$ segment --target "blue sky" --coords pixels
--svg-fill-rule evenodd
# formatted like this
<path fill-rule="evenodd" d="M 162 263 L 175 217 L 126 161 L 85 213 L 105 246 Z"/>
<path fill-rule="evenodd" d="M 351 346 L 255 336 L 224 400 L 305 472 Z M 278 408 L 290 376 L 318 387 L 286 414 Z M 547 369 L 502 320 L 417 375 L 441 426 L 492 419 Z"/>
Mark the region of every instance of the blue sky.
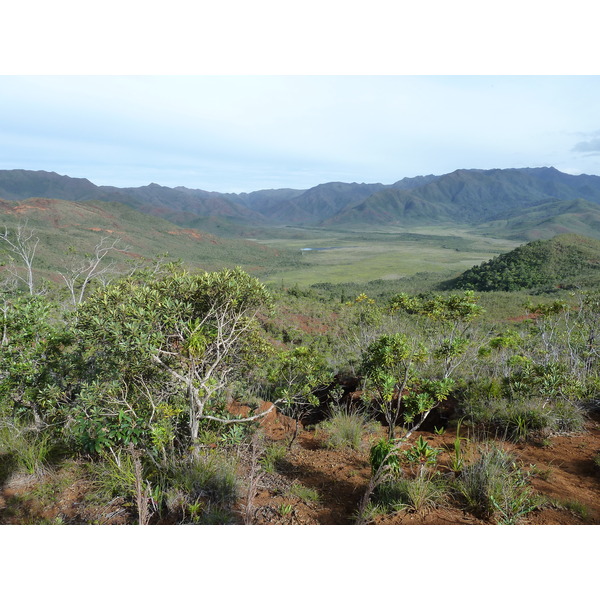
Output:
<path fill-rule="evenodd" d="M 89 179 L 99 185 L 138 186 L 150 183 L 233 192 L 282 187 L 305 188 L 327 181 L 392 182 L 407 176 L 447 173 L 459 168 L 496 168 L 552 166 L 568 173 L 600 174 L 600 77 L 594 76 L 57 76 L 0 76 L 0 168 L 46 170 Z"/>
<path fill-rule="evenodd" d="M 597 67 L 597 30 L 586 0 L 571 0 L 567 12 L 561 2 L 506 0 L 499 4 L 470 0 L 429 0 L 423 3 L 372 0 L 368 5 L 350 0 L 305 0 L 301 3 L 273 0 L 202 2 L 171 0 L 170 5 L 134 0 L 105 0 L 100 11 L 74 0 L 29 0 L 4 7 L 5 30 L 0 38 L 0 169 L 47 170 L 119 187 L 157 184 L 233 192 L 282 187 L 305 188 L 327 181 L 391 183 L 404 177 L 451 172 L 459 168 L 495 168 L 552 166 L 569 173 L 600 174 L 600 74 Z"/>

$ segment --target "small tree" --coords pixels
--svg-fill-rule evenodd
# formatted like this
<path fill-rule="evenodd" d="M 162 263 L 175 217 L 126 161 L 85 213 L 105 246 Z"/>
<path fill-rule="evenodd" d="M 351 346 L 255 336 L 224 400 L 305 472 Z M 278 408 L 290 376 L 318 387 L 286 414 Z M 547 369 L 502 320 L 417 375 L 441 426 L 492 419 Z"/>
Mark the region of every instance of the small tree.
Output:
<path fill-rule="evenodd" d="M 421 345 L 416 345 L 410 342 L 407 337 L 401 334 L 384 335 L 369 345 L 363 357 L 362 371 L 366 377 L 365 393 L 367 397 L 375 402 L 378 408 L 383 414 L 388 426 L 388 438 L 393 440 L 395 433 L 395 428 L 400 418 L 403 400 L 414 380 L 415 375 L 413 367 L 415 363 L 423 362 L 427 355 L 425 348 Z"/>
<path fill-rule="evenodd" d="M 120 239 L 111 239 L 107 237 L 102 237 L 95 247 L 93 253 L 82 257 L 71 256 L 63 270 L 59 272 L 65 283 L 70 294 L 73 306 L 76 306 L 82 302 L 89 285 L 94 280 L 103 278 L 110 274 L 114 274 L 115 268 L 114 262 L 106 262 L 105 259 L 111 252 L 126 252 L 128 248 L 124 247 L 119 247 Z"/>
<path fill-rule="evenodd" d="M 105 419 L 113 420 L 122 410 L 144 426 L 147 438 L 152 430 L 158 435 L 157 425 L 161 414 L 170 420 L 162 423 L 162 430 L 187 413 L 186 428 L 193 447 L 197 445 L 201 421 L 208 420 L 229 423 L 254 420 L 263 414 L 238 419 L 226 414 L 223 402 L 227 386 L 235 379 L 242 378 L 258 363 L 269 347 L 260 334 L 256 315 L 259 309 L 270 306 L 270 296 L 261 283 L 239 269 L 227 269 L 217 272 L 194 275 L 176 270 L 161 279 L 138 280 L 129 278 L 98 291 L 80 305 L 76 314 L 81 370 L 90 384 L 88 410 L 100 411 Z M 111 384 L 120 381 L 116 389 Z"/>
<path fill-rule="evenodd" d="M 389 306 L 392 313 L 403 312 L 416 317 L 425 337 L 427 337 L 432 358 L 438 360 L 442 370 L 442 377 L 449 377 L 458 366 L 464 362 L 468 355 L 467 349 L 475 350 L 479 343 L 473 343 L 472 336 L 472 323 L 485 311 L 477 302 L 477 298 L 473 291 L 466 291 L 462 295 L 454 294 L 446 296 L 436 295 L 421 295 L 414 297 L 403 294 L 399 294 L 392 299 Z"/>
<path fill-rule="evenodd" d="M 14 415 L 27 421 L 33 421 L 36 428 L 42 428 L 58 418 L 59 400 L 62 396 L 64 351 L 72 339 L 64 324 L 55 319 L 53 304 L 43 297 L 27 295 L 10 301 L 5 299 L 0 315 L 0 327 L 2 331 L 2 338 L 0 344 L 0 404 L 5 404 Z"/>
<path fill-rule="evenodd" d="M 447 399 L 455 384 L 450 375 L 467 356 L 467 350 L 473 346 L 469 337 L 469 329 L 472 322 L 482 311 L 472 292 L 467 292 L 462 296 L 423 296 L 411 297 L 403 293 L 395 297 L 390 306 L 392 312 L 402 311 L 417 318 L 421 327 L 421 335 L 426 342 L 419 342 L 403 334 L 383 335 L 369 346 L 363 356 L 362 371 L 366 378 L 365 393 L 373 399 L 384 416 L 388 427 L 388 442 L 378 459 L 378 466 L 373 473 L 359 508 L 358 523 L 362 522 L 369 499 L 375 488 L 392 475 L 395 462 L 391 459 L 417 430 L 421 427 L 431 411 Z M 407 429 L 400 438 L 395 438 L 395 428 L 402 416 Z M 430 361 L 429 371 L 438 375 L 426 378 L 419 371 L 424 371 L 426 361 Z"/>
<path fill-rule="evenodd" d="M 326 389 L 333 376 L 321 354 L 314 350 L 303 346 L 291 350 L 283 351 L 272 364 L 269 374 L 269 378 L 274 387 L 275 402 L 280 402 L 286 414 L 295 419 L 296 423 L 294 433 L 289 444 L 291 448 L 297 436 L 299 421 L 315 407 L 319 405 L 319 400 L 315 394 Z"/>
<path fill-rule="evenodd" d="M 4 233 L 0 235 L 0 241 L 4 243 L 11 256 L 11 264 L 9 267 L 11 274 L 18 280 L 25 284 L 28 290 L 29 294 L 34 295 L 34 289 L 33 262 L 40 239 L 39 240 L 34 229 L 27 228 L 27 222 L 18 224 L 15 230 L 11 231 L 6 226 Z M 21 274 L 20 269 L 14 265 L 14 259 L 15 257 L 22 262 L 25 268 L 25 275 Z"/>

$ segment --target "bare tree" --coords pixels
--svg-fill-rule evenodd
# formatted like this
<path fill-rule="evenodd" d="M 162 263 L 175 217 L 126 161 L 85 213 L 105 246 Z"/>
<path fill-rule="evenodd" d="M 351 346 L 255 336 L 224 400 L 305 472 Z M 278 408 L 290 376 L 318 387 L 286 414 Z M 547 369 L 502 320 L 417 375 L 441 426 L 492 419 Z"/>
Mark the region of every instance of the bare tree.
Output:
<path fill-rule="evenodd" d="M 14 277 L 26 285 L 31 295 L 34 294 L 33 263 L 39 240 L 34 229 L 27 229 L 27 221 L 20 223 L 14 231 L 9 230 L 6 226 L 4 233 L 0 235 L 0 241 L 4 242 L 8 247 L 8 251 L 24 263 L 25 269 L 25 275 L 22 275 L 14 264 L 9 265 L 9 270 Z"/>
<path fill-rule="evenodd" d="M 75 307 L 82 302 L 87 288 L 91 281 L 97 279 L 102 279 L 108 275 L 115 272 L 115 262 L 111 261 L 107 263 L 105 259 L 110 252 L 126 252 L 129 247 L 119 247 L 121 239 L 112 239 L 109 237 L 102 237 L 100 241 L 95 246 L 93 254 L 86 256 L 83 258 L 76 257 L 66 266 L 64 271 L 59 271 L 71 295 L 71 301 Z"/>

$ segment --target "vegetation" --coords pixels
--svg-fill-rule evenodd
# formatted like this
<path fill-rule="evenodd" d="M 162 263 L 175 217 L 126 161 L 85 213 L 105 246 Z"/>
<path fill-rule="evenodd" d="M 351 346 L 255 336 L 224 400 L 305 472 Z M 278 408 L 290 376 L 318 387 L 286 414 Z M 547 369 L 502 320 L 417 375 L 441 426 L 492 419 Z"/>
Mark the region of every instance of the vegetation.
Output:
<path fill-rule="evenodd" d="M 578 285 L 600 282 L 600 241 L 573 235 L 561 235 L 548 240 L 531 242 L 470 269 L 448 284 L 450 287 L 483 291 L 512 291 L 521 289 L 558 286 L 565 288 L 572 288 Z"/>
<path fill-rule="evenodd" d="M 384 513 L 423 513 L 443 505 L 458 506 L 486 522 L 518 524 L 543 505 L 530 486 L 534 474 L 493 442 L 539 443 L 558 435 L 582 431 L 600 396 L 600 297 L 596 286 L 526 293 L 520 290 L 443 290 L 440 277 L 302 286 L 268 285 L 239 267 L 205 271 L 162 260 L 115 269 L 110 259 L 126 250 L 111 237 L 89 251 L 51 276 L 52 263 L 43 263 L 45 238 L 28 223 L 19 230 L 7 228 L 0 241 L 6 255 L 0 312 L 0 485 L 21 472 L 39 483 L 36 502 L 73 485 L 76 471 L 89 487 L 89 501 L 112 506 L 125 522 L 214 524 L 278 519 L 298 523 L 300 503 L 323 506 L 330 491 L 293 470 L 289 457 L 301 455 L 302 426 L 315 425 L 321 451 L 348 455 L 371 471 L 366 481 L 348 486 L 356 495 L 356 522 L 365 523 Z M 541 243 L 519 253 L 533 271 L 538 248 L 553 247 L 572 273 L 582 254 L 567 254 L 574 238 L 561 238 L 550 246 Z M 277 439 L 265 439 L 263 427 L 276 413 L 288 421 Z M 268 513 L 253 504 L 264 488 L 276 498 L 277 508 Z M 407 242 L 428 243 L 423 232 Z M 460 240 L 444 237 L 443 242 L 463 248 Z M 441 445 L 447 429 L 455 438 Z"/>

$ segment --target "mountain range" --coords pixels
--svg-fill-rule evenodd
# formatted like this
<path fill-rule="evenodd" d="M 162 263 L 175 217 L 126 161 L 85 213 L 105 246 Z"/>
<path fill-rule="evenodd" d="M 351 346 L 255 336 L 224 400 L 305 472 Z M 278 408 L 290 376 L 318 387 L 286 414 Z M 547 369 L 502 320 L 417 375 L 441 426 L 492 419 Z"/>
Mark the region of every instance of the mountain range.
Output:
<path fill-rule="evenodd" d="M 335 229 L 398 227 L 405 228 L 426 225 L 444 225 L 474 229 L 479 233 L 526 240 L 551 237 L 556 234 L 569 232 L 600 237 L 600 177 L 592 175 L 569 175 L 550 167 L 484 170 L 462 169 L 443 175 L 429 175 L 403 179 L 391 184 L 329 182 L 304 190 L 286 188 L 237 194 L 179 187 L 171 188 L 152 183 L 146 186 L 122 188 L 111 186 L 98 186 L 87 180 L 44 171 L 10 170 L 0 171 L 0 199 L 10 202 L 42 197 L 83 203 L 93 201 L 116 202 L 183 227 L 215 233 L 222 237 L 248 237 L 253 228 L 290 226 Z"/>

